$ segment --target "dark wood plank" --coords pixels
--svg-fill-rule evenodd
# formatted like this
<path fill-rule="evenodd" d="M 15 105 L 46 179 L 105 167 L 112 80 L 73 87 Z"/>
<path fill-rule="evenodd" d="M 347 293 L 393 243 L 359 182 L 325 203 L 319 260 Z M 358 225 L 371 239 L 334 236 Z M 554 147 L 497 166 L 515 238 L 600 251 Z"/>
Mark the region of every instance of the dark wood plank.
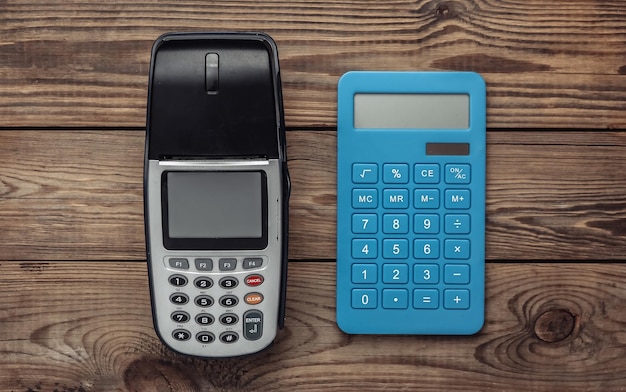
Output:
<path fill-rule="evenodd" d="M 142 181 L 144 133 L 135 131 L 85 132 L 59 131 L 0 131 L 0 160 L 3 166 L 0 175 L 0 225 L 3 229 L 0 253 L 7 260 L 137 260 L 145 258 L 143 224 Z M 488 136 L 487 235 L 487 256 L 489 260 L 621 260 L 626 252 L 626 156 L 626 132 L 490 132 Z M 335 169 L 336 138 L 334 132 L 308 131 L 288 131 L 288 156 L 293 185 L 290 215 L 290 258 L 303 260 L 335 259 L 336 174 Z"/>
<path fill-rule="evenodd" d="M 0 159 L 2 166 L 0 177 L 0 224 L 6 239 L 0 246 L 11 258 L 39 260 L 42 256 L 50 260 L 62 260 L 64 254 L 70 259 L 116 259 L 145 257 L 143 222 L 142 168 L 143 162 L 143 132 L 56 132 L 52 131 L 14 132 L 0 132 Z"/>
<path fill-rule="evenodd" d="M 626 335 L 622 332 L 626 317 L 622 310 L 626 288 L 626 269 L 620 264 L 535 265 L 531 264 L 489 264 L 487 270 L 487 323 L 480 333 L 471 337 L 385 336 L 349 336 L 339 331 L 335 324 L 334 263 L 290 263 L 286 327 L 270 349 L 257 355 L 225 360 L 201 360 L 177 355 L 162 346 L 152 329 L 145 263 L 80 262 L 33 263 L 0 262 L 0 354 L 0 391 L 209 391 L 279 391 L 348 391 L 413 390 L 422 387 L 428 390 L 515 391 L 519 390 L 620 391 L 626 382 Z"/>
<path fill-rule="evenodd" d="M 2 126 L 17 127 L 31 126 L 82 127 L 123 126 L 142 127 L 145 123 L 145 104 L 151 43 L 161 34 L 168 31 L 229 30 L 260 30 L 271 34 L 278 43 L 282 67 L 287 122 L 290 127 L 335 126 L 336 83 L 340 75 L 349 70 L 470 70 L 483 73 L 488 85 L 488 123 L 490 127 L 513 128 L 626 128 L 626 96 L 624 48 L 626 44 L 626 5 L 622 2 L 599 3 L 591 0 L 554 2 L 526 1 L 493 2 L 464 0 L 451 2 L 401 0 L 390 2 L 352 0 L 345 2 L 280 0 L 272 2 L 215 1 L 207 2 L 141 2 L 25 1 L 0 4 L 0 76 L 0 114 Z"/>

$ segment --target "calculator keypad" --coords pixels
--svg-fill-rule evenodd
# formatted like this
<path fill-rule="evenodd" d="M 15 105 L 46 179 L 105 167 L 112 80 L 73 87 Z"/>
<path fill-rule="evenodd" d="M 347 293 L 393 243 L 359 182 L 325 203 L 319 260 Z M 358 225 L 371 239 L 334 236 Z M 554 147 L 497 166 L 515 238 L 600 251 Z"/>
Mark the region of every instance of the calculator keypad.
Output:
<path fill-rule="evenodd" d="M 469 212 L 472 196 L 469 186 L 471 182 L 471 165 L 467 163 L 378 163 L 353 163 L 352 170 L 352 230 L 351 251 L 353 262 L 351 268 L 352 295 L 351 302 L 353 309 L 429 309 L 464 310 L 470 307 L 471 259 L 471 216 Z"/>
<path fill-rule="evenodd" d="M 337 204 L 336 322 L 341 331 L 351 334 L 382 334 L 467 335 L 477 333 L 484 324 L 485 282 L 486 110 L 486 85 L 481 76 L 471 72 L 415 72 L 351 71 L 340 77 L 337 89 Z"/>

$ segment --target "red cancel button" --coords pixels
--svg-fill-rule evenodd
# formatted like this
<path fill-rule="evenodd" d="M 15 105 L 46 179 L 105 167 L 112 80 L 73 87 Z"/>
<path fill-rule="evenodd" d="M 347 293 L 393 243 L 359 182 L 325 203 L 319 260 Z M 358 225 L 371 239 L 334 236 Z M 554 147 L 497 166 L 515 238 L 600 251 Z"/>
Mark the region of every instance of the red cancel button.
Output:
<path fill-rule="evenodd" d="M 262 284 L 264 280 L 263 276 L 255 274 L 251 275 L 250 275 L 245 278 L 245 284 L 248 286 L 254 287 L 258 286 Z"/>

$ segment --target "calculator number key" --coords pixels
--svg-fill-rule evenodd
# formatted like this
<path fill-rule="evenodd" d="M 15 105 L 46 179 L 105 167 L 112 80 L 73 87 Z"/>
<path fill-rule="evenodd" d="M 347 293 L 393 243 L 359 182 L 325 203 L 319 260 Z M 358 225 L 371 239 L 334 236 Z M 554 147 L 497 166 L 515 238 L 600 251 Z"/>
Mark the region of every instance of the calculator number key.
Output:
<path fill-rule="evenodd" d="M 375 214 L 354 214 L 352 217 L 352 232 L 355 234 L 375 234 L 378 230 L 378 216 Z"/>
<path fill-rule="evenodd" d="M 373 284 L 377 282 L 377 264 L 353 264 L 351 274 L 352 283 L 359 284 Z"/>
<path fill-rule="evenodd" d="M 383 258 L 390 259 L 404 259 L 408 258 L 409 253 L 408 246 L 409 248 L 409 243 L 407 239 L 383 239 Z"/>
<path fill-rule="evenodd" d="M 383 283 L 391 284 L 395 283 L 400 284 L 404 284 L 408 283 L 408 278 L 409 272 L 408 265 L 404 264 L 383 264 Z"/>
<path fill-rule="evenodd" d="M 435 264 L 415 264 L 413 268 L 413 280 L 415 284 L 435 284 L 439 283 L 439 266 Z"/>
<path fill-rule="evenodd" d="M 417 259 L 435 259 L 439 258 L 439 240 L 435 239 L 415 239 L 414 242 L 414 257 Z"/>
<path fill-rule="evenodd" d="M 352 307 L 356 309 L 375 309 L 377 306 L 377 291 L 374 289 L 353 289 L 352 292 L 352 300 L 351 298 Z"/>
<path fill-rule="evenodd" d="M 383 232 L 386 234 L 407 234 L 409 230 L 409 219 L 408 215 L 404 214 L 384 214 L 383 217 Z"/>
<path fill-rule="evenodd" d="M 354 239 L 352 242 L 352 257 L 356 259 L 373 259 L 377 257 L 377 239 Z"/>
<path fill-rule="evenodd" d="M 414 234 L 439 234 L 439 215 L 435 214 L 414 214 Z"/>

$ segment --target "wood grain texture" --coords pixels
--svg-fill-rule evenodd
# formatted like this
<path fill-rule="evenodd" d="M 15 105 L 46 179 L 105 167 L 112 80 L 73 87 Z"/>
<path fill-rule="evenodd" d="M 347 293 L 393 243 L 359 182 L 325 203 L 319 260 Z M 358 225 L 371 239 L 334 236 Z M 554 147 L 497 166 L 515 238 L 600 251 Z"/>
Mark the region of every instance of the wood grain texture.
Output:
<path fill-rule="evenodd" d="M 626 335 L 623 327 L 626 322 L 623 306 L 626 290 L 626 268 L 620 264 L 539 265 L 535 264 L 490 264 L 487 268 L 487 323 L 480 333 L 471 337 L 421 336 L 350 336 L 339 331 L 335 324 L 334 263 L 290 263 L 286 327 L 271 348 L 257 355 L 226 360 L 204 360 L 177 355 L 162 346 L 152 329 L 145 263 L 116 263 L 63 262 L 49 263 L 0 262 L 0 297 L 4 298 L 0 312 L 0 390 L 7 391 L 319 391 L 441 390 L 502 391 L 516 390 L 620 391 L 626 383 Z M 547 342 L 541 338 L 546 325 L 556 328 L 559 319 L 551 314 L 567 314 L 573 321 L 572 329 L 557 340 Z"/>
<path fill-rule="evenodd" d="M 151 43 L 161 34 L 168 31 L 255 30 L 268 32 L 279 44 L 287 122 L 290 127 L 335 126 L 336 81 L 345 71 L 361 69 L 384 70 L 469 70 L 483 73 L 488 85 L 488 123 L 490 127 L 525 128 L 574 128 L 609 129 L 626 128 L 626 60 L 622 52 L 626 44 L 626 3 L 619 1 L 518 1 L 496 2 L 477 0 L 442 1 L 432 0 L 382 2 L 369 0 L 331 1 L 290 1 L 258 2 L 248 1 L 128 2 L 119 0 L 103 2 L 63 1 L 3 1 L 0 6 L 0 105 L 1 127 L 47 126 L 62 127 L 142 127 L 145 123 L 145 108 Z"/>
<path fill-rule="evenodd" d="M 6 260 L 141 260 L 145 258 L 143 223 L 142 174 L 144 133 L 135 131 L 35 131 L 1 131 L 0 133 L 0 225 L 4 229 L 0 252 Z M 487 211 L 487 259 L 494 260 L 621 260 L 626 253 L 626 132 L 490 132 L 488 136 Z M 336 132 L 312 131 L 288 131 L 288 155 L 292 184 L 290 207 L 290 256 L 292 260 L 333 260 L 335 256 L 336 174 Z"/>

